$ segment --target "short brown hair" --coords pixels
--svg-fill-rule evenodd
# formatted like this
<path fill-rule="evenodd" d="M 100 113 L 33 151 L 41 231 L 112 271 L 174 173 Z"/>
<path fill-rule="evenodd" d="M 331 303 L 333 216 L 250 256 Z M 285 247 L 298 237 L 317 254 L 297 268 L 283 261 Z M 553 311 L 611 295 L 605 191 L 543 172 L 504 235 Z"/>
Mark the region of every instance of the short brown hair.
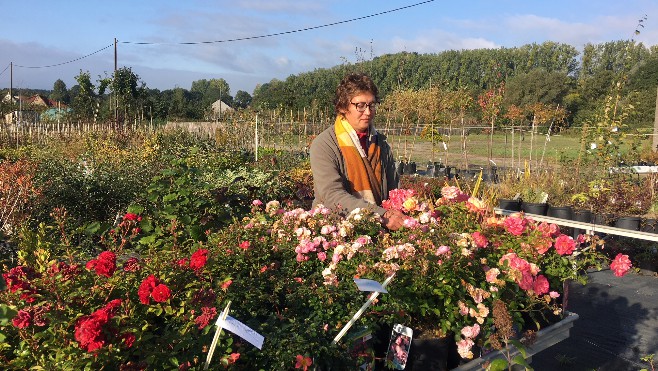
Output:
<path fill-rule="evenodd" d="M 345 76 L 341 81 L 336 90 L 334 101 L 334 107 L 337 114 L 342 110 L 349 110 L 350 99 L 355 96 L 364 93 L 370 93 L 374 95 L 377 102 L 379 100 L 378 93 L 378 88 L 370 77 L 363 73 L 352 73 Z"/>

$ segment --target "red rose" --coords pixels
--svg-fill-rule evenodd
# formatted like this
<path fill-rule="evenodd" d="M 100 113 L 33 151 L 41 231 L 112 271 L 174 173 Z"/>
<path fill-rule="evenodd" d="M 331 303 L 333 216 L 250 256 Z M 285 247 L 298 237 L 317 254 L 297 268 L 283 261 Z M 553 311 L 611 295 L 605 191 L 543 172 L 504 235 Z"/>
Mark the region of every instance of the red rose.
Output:
<path fill-rule="evenodd" d="M 19 310 L 17 314 L 12 320 L 12 324 L 16 327 L 22 329 L 26 328 L 32 324 L 32 315 L 30 311 L 24 310 Z"/>
<path fill-rule="evenodd" d="M 81 318 L 77 321 L 74 335 L 75 339 L 81 345 L 79 346 L 88 352 L 92 352 L 102 347 L 105 342 L 105 337 L 102 331 L 102 327 L 105 323 L 92 316 L 86 316 Z"/>
<path fill-rule="evenodd" d="M 166 285 L 162 284 L 158 284 L 153 290 L 151 294 L 152 298 L 157 302 L 164 302 L 168 300 L 171 296 L 171 292 L 170 290 Z"/>
<path fill-rule="evenodd" d="M 154 275 L 149 275 L 140 285 L 138 291 L 138 295 L 141 303 L 147 305 L 149 304 L 150 300 L 151 293 L 156 286 L 157 282 Z"/>
<path fill-rule="evenodd" d="M 195 324 L 199 325 L 198 326 L 199 331 L 200 330 L 207 326 L 210 322 L 212 320 L 217 316 L 217 311 L 215 307 L 202 307 L 202 314 L 196 318 L 195 317 Z"/>
<path fill-rule="evenodd" d="M 485 248 L 489 243 L 489 242 L 486 237 L 481 233 L 476 231 L 472 233 L 472 236 L 473 240 L 478 248 Z"/>
<path fill-rule="evenodd" d="M 208 256 L 208 250 L 206 249 L 200 249 L 193 253 L 190 259 L 190 265 L 189 263 L 190 268 L 196 271 L 200 270 L 201 269 L 206 265 Z"/>
<path fill-rule="evenodd" d="M 135 221 L 140 221 L 141 219 L 141 217 L 136 214 L 132 213 L 126 213 L 123 218 L 124 220 Z"/>
<path fill-rule="evenodd" d="M 116 270 L 116 255 L 112 252 L 108 251 L 104 251 L 99 255 L 97 259 L 92 259 L 85 265 L 88 270 L 95 269 L 96 274 L 100 276 L 111 277 Z"/>

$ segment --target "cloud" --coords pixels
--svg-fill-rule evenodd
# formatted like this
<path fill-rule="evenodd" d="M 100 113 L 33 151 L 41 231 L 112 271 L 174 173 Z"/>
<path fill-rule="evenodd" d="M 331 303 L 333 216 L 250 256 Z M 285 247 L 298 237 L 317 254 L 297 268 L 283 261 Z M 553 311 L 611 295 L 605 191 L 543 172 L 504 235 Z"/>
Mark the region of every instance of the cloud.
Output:
<path fill-rule="evenodd" d="M 483 48 L 497 48 L 498 46 L 495 42 L 481 37 L 464 37 L 460 35 L 440 30 L 431 30 L 413 39 L 406 39 L 399 37 L 394 38 L 385 44 L 388 47 L 385 53 L 411 52 L 424 53 L 438 53 L 448 50 L 476 49 Z"/>

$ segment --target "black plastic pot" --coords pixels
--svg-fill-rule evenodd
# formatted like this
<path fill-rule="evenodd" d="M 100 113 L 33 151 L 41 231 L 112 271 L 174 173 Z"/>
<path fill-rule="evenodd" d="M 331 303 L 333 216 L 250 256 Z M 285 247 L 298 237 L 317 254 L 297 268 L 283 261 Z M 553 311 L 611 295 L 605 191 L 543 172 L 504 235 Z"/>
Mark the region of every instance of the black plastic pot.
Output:
<path fill-rule="evenodd" d="M 641 227 L 640 230 L 644 232 L 658 234 L 658 220 L 656 219 L 650 218 L 648 219 L 643 219 L 641 223 Z"/>
<path fill-rule="evenodd" d="M 555 206 L 549 205 L 546 216 L 568 220 L 572 220 L 573 218 L 573 210 L 571 206 Z"/>
<path fill-rule="evenodd" d="M 548 208 L 548 204 L 546 203 L 531 203 L 522 201 L 521 204 L 521 211 L 525 212 L 526 213 L 540 215 L 546 215 Z"/>
<path fill-rule="evenodd" d="M 461 359 L 458 354 L 455 340 L 453 336 L 429 339 L 413 339 L 408 358 L 408 362 L 404 370 L 423 371 L 431 370 L 446 371 L 459 366 Z"/>
<path fill-rule="evenodd" d="M 499 199 L 498 202 L 498 206 L 500 209 L 512 211 L 520 211 L 520 202 L 517 198 L 517 200 L 511 199 Z"/>
<path fill-rule="evenodd" d="M 404 172 L 402 172 L 406 175 L 411 175 L 416 174 L 417 167 L 415 162 L 409 162 L 404 165 Z"/>
<path fill-rule="evenodd" d="M 621 217 L 617 219 L 614 226 L 618 228 L 621 228 L 631 230 L 639 231 L 640 229 L 640 224 L 641 218 L 639 217 L 632 217 L 628 216 L 630 217 Z"/>

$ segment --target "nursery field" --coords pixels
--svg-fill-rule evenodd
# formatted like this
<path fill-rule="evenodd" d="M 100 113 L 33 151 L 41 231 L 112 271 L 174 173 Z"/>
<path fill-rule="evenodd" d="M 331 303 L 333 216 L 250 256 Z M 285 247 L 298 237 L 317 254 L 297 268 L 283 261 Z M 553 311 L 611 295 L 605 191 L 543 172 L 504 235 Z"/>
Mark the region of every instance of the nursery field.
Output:
<path fill-rule="evenodd" d="M 549 192 L 553 202 L 582 202 L 610 213 L 639 212 L 648 215 L 656 200 L 656 181 L 623 175 L 612 178 L 607 171 L 573 175 L 523 166 L 523 175 L 480 184 L 476 181 L 406 175 L 385 206 L 406 213 L 405 227 L 395 232 L 382 227 L 380 217 L 368 210 L 357 210 L 346 215 L 320 206 L 311 208 L 313 178 L 303 145 L 311 136 L 263 136 L 255 152 L 252 127 L 242 135 L 227 136 L 219 129 L 206 134 L 187 130 L 90 131 L 3 146 L 0 152 L 0 227 L 0 361 L 8 369 L 164 369 L 297 370 L 356 369 L 361 365 L 382 365 L 382 354 L 356 334 L 369 329 L 374 335 L 391 324 L 400 322 L 413 327 L 418 340 L 439 339 L 450 345 L 459 364 L 479 356 L 481 350 L 505 349 L 522 335 L 516 329 L 532 332 L 561 318 L 566 282 L 583 282 L 592 270 L 608 269 L 619 281 L 637 273 L 633 267 L 642 254 L 655 259 L 654 245 L 626 244 L 598 235 L 572 235 L 553 224 L 537 222 L 523 214 L 504 216 L 492 212 L 497 198 L 520 192 L 527 201 L 532 193 Z M 387 294 L 379 297 L 340 342 L 338 336 L 369 296 L 355 284 L 355 277 L 390 283 Z M 422 165 L 432 146 L 421 149 L 420 140 L 410 149 L 411 136 L 391 137 L 391 143 L 406 152 Z M 241 335 L 224 331 L 212 349 L 216 320 L 224 310 L 228 322 L 249 328 Z M 486 158 L 487 135 L 468 135 L 474 159 Z M 421 356 L 409 354 L 411 370 L 425 370 Z M 500 148 L 499 161 L 504 162 L 504 136 L 495 136 Z M 568 138 L 556 136 L 549 144 L 569 145 Z M 266 341 L 259 343 L 244 333 L 261 334 Z M 527 361 L 501 358 L 500 365 Z M 388 343 L 388 333 L 372 342 Z M 600 164 L 588 157 L 589 168 Z"/>

